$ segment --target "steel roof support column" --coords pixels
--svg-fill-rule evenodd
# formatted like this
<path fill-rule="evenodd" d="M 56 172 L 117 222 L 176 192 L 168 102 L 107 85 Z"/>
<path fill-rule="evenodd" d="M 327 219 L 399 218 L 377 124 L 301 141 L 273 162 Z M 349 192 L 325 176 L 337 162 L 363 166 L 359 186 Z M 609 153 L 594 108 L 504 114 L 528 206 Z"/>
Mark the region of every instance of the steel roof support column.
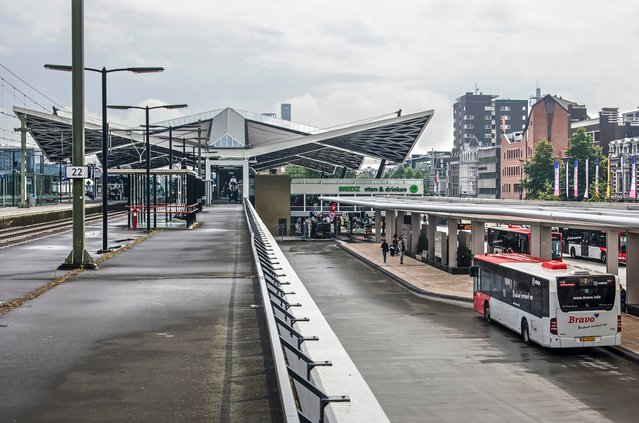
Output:
<path fill-rule="evenodd" d="M 250 198 L 249 197 L 249 184 L 250 186 L 249 177 L 249 162 L 246 158 L 243 162 L 242 168 L 243 172 L 242 181 L 242 197 L 246 199 Z"/>
<path fill-rule="evenodd" d="M 627 232 L 627 262 L 634 265 L 626 265 L 626 280 L 627 304 L 639 305 L 639 267 L 635 265 L 639 262 L 639 233 Z"/>
<path fill-rule="evenodd" d="M 458 229 L 458 219 L 454 218 L 448 218 L 448 262 L 447 264 L 449 268 L 457 267 L 457 261 Z"/>
<path fill-rule="evenodd" d="M 381 211 L 380 209 L 376 209 L 374 210 L 375 230 L 375 242 L 377 243 L 381 243 L 382 234 L 381 223 L 382 218 Z"/>
<path fill-rule="evenodd" d="M 606 233 L 606 272 L 609 273 L 618 275 L 619 273 L 618 257 L 619 251 L 619 232 L 616 230 L 607 230 Z"/>
<path fill-rule="evenodd" d="M 485 239 L 485 222 L 481 221 L 473 220 L 471 222 L 471 249 L 473 255 L 484 254 L 485 246 L 484 237 Z"/>
<path fill-rule="evenodd" d="M 387 210 L 386 213 L 385 223 L 386 227 L 386 237 L 392 239 L 392 235 L 396 234 L 396 215 L 397 214 L 396 210 Z"/>
<path fill-rule="evenodd" d="M 20 117 L 21 126 L 22 127 L 15 129 L 21 133 L 21 143 L 20 176 L 20 201 L 19 208 L 26 208 L 30 206 L 27 202 L 27 186 L 26 182 L 27 162 L 27 151 L 26 136 L 27 132 L 26 121 L 26 116 Z"/>
<path fill-rule="evenodd" d="M 404 218 L 405 212 L 403 211 L 397 211 L 396 213 L 396 217 L 395 221 L 396 223 L 395 228 L 395 232 L 399 235 L 406 235 L 404 232 Z"/>
<path fill-rule="evenodd" d="M 408 247 L 410 255 L 414 258 L 417 250 L 417 246 L 421 228 L 421 213 L 411 213 L 410 239 L 410 244 Z"/>
<path fill-rule="evenodd" d="M 435 261 L 435 242 L 437 222 L 437 216 L 430 214 L 428 216 L 427 234 L 428 252 L 428 260 Z"/>
<path fill-rule="evenodd" d="M 552 259 L 552 234 L 551 227 L 543 226 L 538 224 L 531 225 L 530 243 L 529 250 L 531 255 L 547 259 Z"/>

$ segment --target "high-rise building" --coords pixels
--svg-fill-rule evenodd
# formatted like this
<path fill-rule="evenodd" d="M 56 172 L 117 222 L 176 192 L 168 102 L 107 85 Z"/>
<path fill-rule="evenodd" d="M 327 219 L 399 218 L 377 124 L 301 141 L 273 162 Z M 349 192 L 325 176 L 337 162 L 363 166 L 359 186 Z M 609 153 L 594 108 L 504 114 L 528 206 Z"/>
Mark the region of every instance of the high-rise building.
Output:
<path fill-rule="evenodd" d="M 515 132 L 523 132 L 527 124 L 528 112 L 528 100 L 496 99 L 494 102 L 495 106 L 494 119 L 496 123 L 495 128 L 495 141 L 493 144 L 499 145 L 503 135 Z"/>
<path fill-rule="evenodd" d="M 282 103 L 281 106 L 281 119 L 284 120 L 291 121 L 291 104 L 287 103 Z"/>
<path fill-rule="evenodd" d="M 480 146 L 499 145 L 502 134 L 521 130 L 526 126 L 528 111 L 528 104 L 527 100 L 498 99 L 498 95 L 486 95 L 482 93 L 467 92 L 464 96 L 459 97 L 453 106 L 454 134 L 454 145 L 459 147 L 473 139 L 477 141 Z"/>
<path fill-rule="evenodd" d="M 490 144 L 494 136 L 494 107 L 493 100 L 498 96 L 472 93 L 468 92 L 457 99 L 453 106 L 453 122 L 454 126 L 453 139 L 453 143 L 454 147 L 459 147 L 475 138 L 479 144 Z"/>

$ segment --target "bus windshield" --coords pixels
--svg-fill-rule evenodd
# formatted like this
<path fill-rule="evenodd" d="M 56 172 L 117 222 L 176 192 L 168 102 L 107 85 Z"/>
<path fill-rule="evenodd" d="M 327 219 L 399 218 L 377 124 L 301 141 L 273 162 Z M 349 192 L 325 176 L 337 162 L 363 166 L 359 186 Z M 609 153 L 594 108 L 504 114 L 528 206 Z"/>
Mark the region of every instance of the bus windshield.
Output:
<path fill-rule="evenodd" d="M 594 277 L 591 276 L 587 277 L 574 277 L 558 278 L 557 283 L 557 287 L 558 299 L 560 307 L 563 312 L 592 310 L 611 310 L 614 305 L 616 292 L 615 279 L 611 276 L 602 276 Z"/>

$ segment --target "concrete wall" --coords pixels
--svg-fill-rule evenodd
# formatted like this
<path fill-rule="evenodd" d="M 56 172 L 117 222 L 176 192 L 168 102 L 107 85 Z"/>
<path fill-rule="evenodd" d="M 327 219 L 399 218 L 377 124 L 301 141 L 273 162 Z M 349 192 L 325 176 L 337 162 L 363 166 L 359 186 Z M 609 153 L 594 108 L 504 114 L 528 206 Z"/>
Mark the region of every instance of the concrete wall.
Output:
<path fill-rule="evenodd" d="M 275 226 L 279 224 L 279 219 L 286 219 L 287 225 L 286 234 L 291 224 L 290 219 L 291 214 L 290 207 L 290 200 L 291 178 L 286 175 L 255 175 L 255 209 L 272 234 Z"/>

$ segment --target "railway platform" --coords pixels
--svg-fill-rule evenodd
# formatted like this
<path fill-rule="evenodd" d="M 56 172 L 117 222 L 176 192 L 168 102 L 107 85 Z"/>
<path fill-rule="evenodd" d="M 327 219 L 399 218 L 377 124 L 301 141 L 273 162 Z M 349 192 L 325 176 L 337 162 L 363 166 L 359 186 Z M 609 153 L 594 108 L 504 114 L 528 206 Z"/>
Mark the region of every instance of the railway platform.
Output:
<path fill-rule="evenodd" d="M 5 290 L 4 301 L 11 303 L 10 296 L 21 295 L 26 298 L 22 305 L 0 311 L 0 387 L 0 421 L 238 421 L 247 422 L 282 421 L 278 395 L 261 309 L 252 306 L 260 301 L 258 282 L 254 271 L 248 233 L 241 204 L 214 207 L 202 214 L 198 229 L 153 232 L 142 243 L 122 250 L 102 262 L 98 270 L 75 271 L 58 285 L 39 296 L 36 287 L 68 253 L 71 236 L 63 234 L 5 249 L 1 256 L 13 261 L 12 279 L 0 278 L 0 287 Z M 10 259 L 8 251 L 16 251 L 17 256 Z"/>
<path fill-rule="evenodd" d="M 384 264 L 379 245 L 373 242 L 346 242 L 340 241 L 340 246 L 347 251 L 363 260 L 391 277 L 402 286 L 411 291 L 421 295 L 440 298 L 472 304 L 472 281 L 468 275 L 452 275 L 444 271 L 437 269 L 411 257 L 405 256 L 402 265 L 398 256 L 387 256 L 387 262 Z M 629 314 L 622 314 L 622 345 L 618 347 L 610 347 L 615 351 L 639 363 L 639 318 Z"/>
<path fill-rule="evenodd" d="M 19 226 L 24 226 L 65 219 L 72 217 L 72 205 L 69 201 L 60 203 L 23 208 L 15 207 L 0 207 L 0 229 L 4 229 Z M 85 212 L 87 216 L 101 213 L 102 208 L 101 201 L 95 201 L 87 202 L 85 208 Z M 127 202 L 118 202 L 110 201 L 108 210 L 113 211 L 124 210 Z"/>

